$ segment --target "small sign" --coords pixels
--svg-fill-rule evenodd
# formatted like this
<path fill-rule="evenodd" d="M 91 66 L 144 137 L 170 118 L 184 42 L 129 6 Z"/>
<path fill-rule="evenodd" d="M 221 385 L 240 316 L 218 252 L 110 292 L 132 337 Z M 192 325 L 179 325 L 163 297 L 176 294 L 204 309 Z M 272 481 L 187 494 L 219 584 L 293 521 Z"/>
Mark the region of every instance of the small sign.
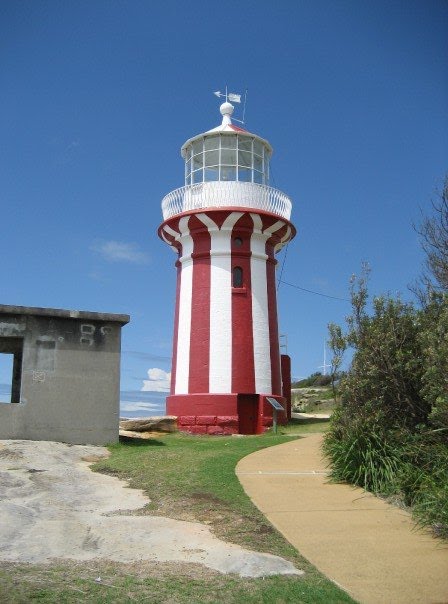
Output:
<path fill-rule="evenodd" d="M 266 399 L 271 405 L 275 410 L 284 412 L 284 409 L 282 405 L 275 399 L 271 397 L 266 397 Z"/>
<path fill-rule="evenodd" d="M 45 379 L 46 375 L 44 371 L 33 371 L 33 381 L 40 382 L 45 382 Z"/>

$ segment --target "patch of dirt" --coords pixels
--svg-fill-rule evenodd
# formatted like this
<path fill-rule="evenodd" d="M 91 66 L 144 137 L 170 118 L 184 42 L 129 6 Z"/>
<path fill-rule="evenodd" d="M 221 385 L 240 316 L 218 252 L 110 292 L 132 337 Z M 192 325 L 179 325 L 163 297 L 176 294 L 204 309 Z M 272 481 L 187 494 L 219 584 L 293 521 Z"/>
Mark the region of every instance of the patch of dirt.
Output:
<path fill-rule="evenodd" d="M 198 500 L 204 502 L 222 505 L 227 506 L 226 502 L 223 500 L 209 493 L 205 492 L 193 492 L 190 497 L 194 500 Z"/>
<path fill-rule="evenodd" d="M 92 455 L 86 455 L 82 457 L 81 456 L 81 460 L 89 463 L 96 463 L 100 461 L 109 457 L 111 452 L 107 452 L 107 453 L 99 455 L 100 454 Z"/>
<path fill-rule="evenodd" d="M 14 460 L 18 460 L 23 458 L 23 455 L 19 452 L 6 448 L 0 448 L 0 459 Z"/>

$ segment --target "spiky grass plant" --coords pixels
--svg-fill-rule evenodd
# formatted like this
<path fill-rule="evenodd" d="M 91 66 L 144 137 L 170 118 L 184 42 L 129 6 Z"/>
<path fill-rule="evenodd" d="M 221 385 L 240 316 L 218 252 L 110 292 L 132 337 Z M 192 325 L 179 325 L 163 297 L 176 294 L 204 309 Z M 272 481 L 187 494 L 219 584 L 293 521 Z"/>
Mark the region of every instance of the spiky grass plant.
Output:
<path fill-rule="evenodd" d="M 364 417 L 357 421 L 349 423 L 338 421 L 342 416 L 338 413 L 332 423 L 332 428 L 325 438 L 324 443 L 324 451 L 331 463 L 331 477 L 334 481 L 351 483 L 378 494 L 389 494 L 395 490 L 397 474 L 400 466 L 400 456 L 399 449 L 390 442 L 376 417 L 368 418 Z"/>

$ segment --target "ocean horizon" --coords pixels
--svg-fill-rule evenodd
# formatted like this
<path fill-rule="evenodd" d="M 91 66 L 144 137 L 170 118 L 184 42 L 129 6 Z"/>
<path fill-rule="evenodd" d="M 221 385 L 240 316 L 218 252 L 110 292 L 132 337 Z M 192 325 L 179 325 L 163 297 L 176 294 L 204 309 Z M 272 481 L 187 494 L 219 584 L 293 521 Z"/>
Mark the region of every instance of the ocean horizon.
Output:
<path fill-rule="evenodd" d="M 166 415 L 166 400 L 167 392 L 132 391 L 120 391 L 120 418 L 136 418 L 156 416 L 162 416 Z"/>

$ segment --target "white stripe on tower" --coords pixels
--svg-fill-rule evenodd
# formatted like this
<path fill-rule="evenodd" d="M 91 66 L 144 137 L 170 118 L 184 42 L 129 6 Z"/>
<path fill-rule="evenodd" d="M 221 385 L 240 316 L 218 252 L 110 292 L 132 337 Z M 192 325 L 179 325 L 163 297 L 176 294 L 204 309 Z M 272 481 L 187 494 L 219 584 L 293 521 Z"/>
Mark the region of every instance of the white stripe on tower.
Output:
<path fill-rule="evenodd" d="M 189 215 L 180 219 L 179 224 L 180 235 L 175 238 L 182 242 L 182 255 L 179 260 L 181 264 L 179 305 L 178 332 L 177 351 L 177 360 L 175 382 L 175 394 L 188 394 L 190 354 L 191 313 L 192 295 L 193 261 L 191 255 L 193 251 L 193 241 L 188 228 Z"/>
<path fill-rule="evenodd" d="M 220 229 L 206 213 L 197 214 L 197 218 L 207 226 L 211 237 L 210 264 L 210 342 L 209 393 L 230 393 L 232 384 L 232 329 L 231 256 L 231 238 L 233 226 L 242 215 L 242 212 L 232 212 L 225 220 Z"/>
<path fill-rule="evenodd" d="M 254 355 L 255 389 L 256 393 L 272 394 L 269 324 L 267 284 L 266 279 L 266 266 L 267 256 L 265 252 L 265 247 L 267 236 L 262 234 L 262 221 L 259 215 L 250 213 L 254 224 L 254 228 L 251 238 L 251 270 L 253 337 Z"/>
<path fill-rule="evenodd" d="M 292 227 L 288 226 L 285 233 L 280 242 L 276 245 L 274 249 L 274 253 L 277 253 L 284 246 L 285 242 L 289 242 L 291 238 L 291 228 Z"/>

